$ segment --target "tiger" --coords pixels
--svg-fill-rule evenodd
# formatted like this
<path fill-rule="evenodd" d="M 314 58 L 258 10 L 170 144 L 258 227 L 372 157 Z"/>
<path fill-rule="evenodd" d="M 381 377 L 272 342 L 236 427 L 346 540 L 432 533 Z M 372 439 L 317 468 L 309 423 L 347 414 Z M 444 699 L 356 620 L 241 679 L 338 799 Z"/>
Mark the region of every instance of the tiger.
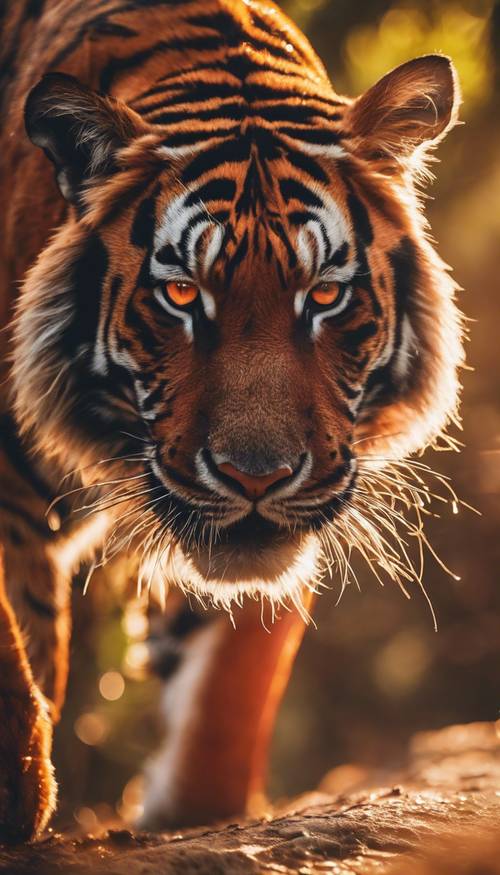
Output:
<path fill-rule="evenodd" d="M 384 507 L 378 473 L 441 440 L 457 417 L 464 331 L 453 278 L 432 244 L 419 197 L 432 151 L 457 121 L 461 93 L 452 60 L 436 53 L 397 66 L 357 98 L 338 95 L 307 38 L 270 0 L 8 0 L 2 10 L 1 64 L 1 363 L 0 520 L 2 563 L 0 590 L 0 841 L 19 843 L 42 834 L 56 806 L 57 786 L 51 759 L 51 738 L 63 704 L 67 677 L 71 581 L 77 569 L 136 555 L 138 581 L 168 590 L 164 615 L 151 632 L 151 663 L 165 683 L 161 704 L 168 730 L 165 744 L 149 765 L 141 827 L 157 829 L 209 823 L 253 811 L 265 797 L 266 761 L 273 725 L 311 610 L 327 569 L 342 573 L 347 549 L 357 548 L 372 566 L 398 573 L 383 532 L 369 522 L 370 506 Z"/>

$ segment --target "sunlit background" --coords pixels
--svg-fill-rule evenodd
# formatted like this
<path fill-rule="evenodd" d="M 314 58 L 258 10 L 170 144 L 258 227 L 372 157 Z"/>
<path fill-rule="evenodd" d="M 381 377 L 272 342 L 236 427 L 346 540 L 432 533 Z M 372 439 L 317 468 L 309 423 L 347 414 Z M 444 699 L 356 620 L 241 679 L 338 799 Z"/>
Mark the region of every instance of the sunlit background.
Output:
<path fill-rule="evenodd" d="M 440 253 L 452 266 L 462 288 L 461 304 L 471 322 L 471 341 L 467 348 L 470 371 L 464 373 L 463 452 L 428 455 L 427 461 L 452 477 L 458 495 L 481 511 L 481 515 L 444 508 L 441 517 L 428 520 L 428 532 L 434 546 L 460 580 L 448 576 L 428 557 L 424 584 L 437 612 L 439 631 L 435 633 L 427 602 L 415 586 L 410 602 L 392 583 L 383 588 L 363 566 L 358 568 L 359 590 L 351 584 L 338 604 L 339 585 L 334 579 L 315 611 L 318 630 L 309 630 L 277 726 L 270 780 L 273 795 L 289 794 L 314 787 L 326 771 L 342 762 L 373 766 L 397 765 L 403 758 L 407 740 L 417 730 L 458 722 L 497 719 L 500 707 L 500 423 L 499 314 L 500 282 L 500 90 L 499 86 L 500 4 L 492 0 L 395 2 L 378 0 L 287 0 L 282 6 L 305 31 L 329 69 L 336 90 L 356 96 L 395 65 L 420 54 L 437 51 L 453 56 L 464 91 L 463 122 L 441 147 L 436 183 L 429 187 L 428 211 Z M 159 685 L 145 674 L 147 628 L 140 605 L 133 600 L 124 606 L 109 577 L 84 596 L 76 586 L 74 603 L 73 667 L 66 710 L 56 738 L 56 764 L 62 784 L 60 820 L 77 822 L 87 831 L 117 815 L 130 819 L 139 811 L 141 794 L 140 764 L 160 739 L 156 713 Z"/>

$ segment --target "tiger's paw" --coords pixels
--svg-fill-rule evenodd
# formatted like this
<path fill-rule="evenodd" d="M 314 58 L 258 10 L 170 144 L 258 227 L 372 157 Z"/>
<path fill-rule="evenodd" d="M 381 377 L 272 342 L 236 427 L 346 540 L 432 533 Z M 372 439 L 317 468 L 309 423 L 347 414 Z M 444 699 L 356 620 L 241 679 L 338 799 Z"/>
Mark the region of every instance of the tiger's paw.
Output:
<path fill-rule="evenodd" d="M 52 726 L 43 697 L 35 688 L 28 696 L 0 693 L 0 843 L 15 844 L 30 840 L 40 834 L 46 826 L 55 807 L 57 787 L 50 757 L 52 737 Z"/>

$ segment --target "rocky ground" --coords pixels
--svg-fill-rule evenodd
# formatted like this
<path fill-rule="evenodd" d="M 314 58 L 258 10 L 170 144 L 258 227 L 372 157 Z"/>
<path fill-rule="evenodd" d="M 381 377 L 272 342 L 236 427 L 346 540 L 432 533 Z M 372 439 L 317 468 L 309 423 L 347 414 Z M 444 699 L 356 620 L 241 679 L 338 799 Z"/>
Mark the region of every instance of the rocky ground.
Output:
<path fill-rule="evenodd" d="M 175 833 L 154 835 L 113 829 L 100 836 L 73 837 L 53 834 L 35 844 L 14 849 L 0 848 L 0 873 L 11 875 L 150 875 L 251 875 L 255 873 L 359 875 L 500 875 L 500 724 L 471 724 L 416 736 L 411 746 L 407 768 L 402 773 L 388 776 L 368 775 L 353 767 L 341 767 L 325 777 L 318 791 L 303 796 L 274 811 L 268 818 Z"/>

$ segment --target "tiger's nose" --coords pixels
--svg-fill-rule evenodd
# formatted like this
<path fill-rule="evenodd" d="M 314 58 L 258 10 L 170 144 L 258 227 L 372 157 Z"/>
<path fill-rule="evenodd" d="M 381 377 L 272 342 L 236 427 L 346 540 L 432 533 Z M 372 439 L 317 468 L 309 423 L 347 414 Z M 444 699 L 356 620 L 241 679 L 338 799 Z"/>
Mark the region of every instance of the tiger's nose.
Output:
<path fill-rule="evenodd" d="M 217 465 L 218 470 L 226 476 L 236 481 L 242 487 L 248 498 L 256 500 L 264 496 L 270 487 L 279 481 L 288 478 L 294 473 L 290 466 L 286 465 L 264 475 L 252 475 L 240 470 L 229 462 L 225 462 Z"/>

